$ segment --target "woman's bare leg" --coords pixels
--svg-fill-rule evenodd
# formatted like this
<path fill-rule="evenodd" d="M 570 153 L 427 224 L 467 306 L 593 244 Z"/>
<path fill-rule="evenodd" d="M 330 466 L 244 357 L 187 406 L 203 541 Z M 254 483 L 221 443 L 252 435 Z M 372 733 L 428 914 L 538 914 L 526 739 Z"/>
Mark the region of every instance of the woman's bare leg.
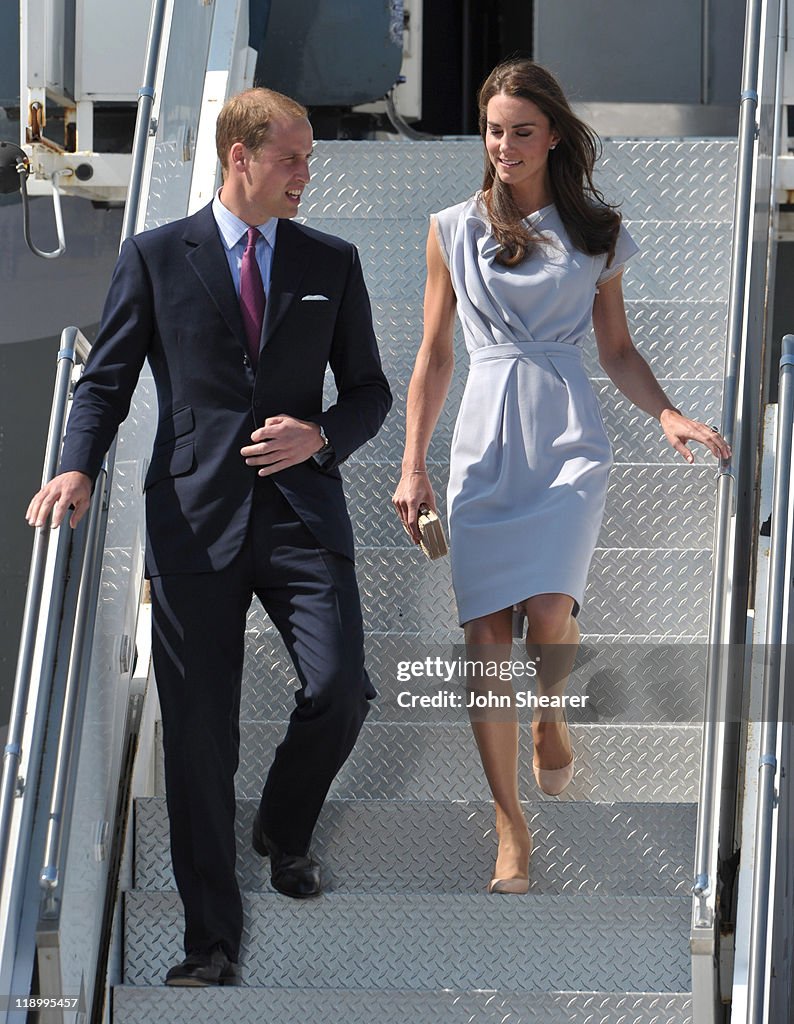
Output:
<path fill-rule="evenodd" d="M 488 783 L 494 800 L 499 847 L 494 874 L 496 879 L 527 878 L 531 841 L 519 796 L 517 772 L 519 739 L 518 719 L 513 698 L 513 690 L 511 681 L 473 672 L 467 676 L 468 692 L 510 695 L 510 707 L 501 710 L 469 708 L 472 728 Z M 510 662 L 512 649 L 512 613 L 510 608 L 465 623 L 466 653 L 469 662 Z"/>
<path fill-rule="evenodd" d="M 526 641 L 528 657 L 537 658 L 536 694 L 550 696 L 563 694 L 576 657 L 579 640 L 579 630 L 576 620 L 571 614 L 573 603 L 571 598 L 562 594 L 541 594 L 524 601 L 528 624 Z M 536 709 L 532 725 L 536 759 L 541 768 L 547 770 L 558 769 L 566 766 L 572 761 L 572 751 L 563 709 L 559 708 Z"/>

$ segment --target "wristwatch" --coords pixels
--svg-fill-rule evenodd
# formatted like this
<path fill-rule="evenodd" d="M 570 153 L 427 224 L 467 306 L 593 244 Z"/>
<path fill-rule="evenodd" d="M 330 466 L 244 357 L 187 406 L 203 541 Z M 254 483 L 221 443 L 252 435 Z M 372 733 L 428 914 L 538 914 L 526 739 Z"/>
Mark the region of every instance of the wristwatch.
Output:
<path fill-rule="evenodd" d="M 323 468 L 333 461 L 335 453 L 332 445 L 325 433 L 322 427 L 320 427 L 320 438 L 323 443 L 322 447 L 316 452 L 312 456 L 317 465 Z"/>

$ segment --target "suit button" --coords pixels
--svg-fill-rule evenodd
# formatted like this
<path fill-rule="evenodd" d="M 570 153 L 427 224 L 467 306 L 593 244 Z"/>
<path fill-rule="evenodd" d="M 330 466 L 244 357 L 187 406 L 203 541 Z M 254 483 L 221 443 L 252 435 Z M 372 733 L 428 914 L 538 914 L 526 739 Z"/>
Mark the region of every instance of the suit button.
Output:
<path fill-rule="evenodd" d="M 250 368 L 250 360 L 248 355 L 245 355 L 243 359 L 243 363 L 244 367 L 249 368 Z"/>

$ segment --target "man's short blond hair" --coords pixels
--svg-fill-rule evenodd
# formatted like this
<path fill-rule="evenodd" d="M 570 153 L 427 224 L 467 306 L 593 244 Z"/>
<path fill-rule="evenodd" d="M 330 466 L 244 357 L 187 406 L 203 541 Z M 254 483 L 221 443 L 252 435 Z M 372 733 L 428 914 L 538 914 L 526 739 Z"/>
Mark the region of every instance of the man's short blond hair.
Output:
<path fill-rule="evenodd" d="M 267 88 L 254 88 L 231 97 L 224 105 L 218 116 L 216 127 L 216 148 L 224 173 L 228 170 L 228 156 L 231 146 L 239 141 L 253 152 L 257 152 L 266 141 L 273 121 L 283 119 L 295 120 L 308 118 L 307 109 L 296 101 L 285 95 Z"/>

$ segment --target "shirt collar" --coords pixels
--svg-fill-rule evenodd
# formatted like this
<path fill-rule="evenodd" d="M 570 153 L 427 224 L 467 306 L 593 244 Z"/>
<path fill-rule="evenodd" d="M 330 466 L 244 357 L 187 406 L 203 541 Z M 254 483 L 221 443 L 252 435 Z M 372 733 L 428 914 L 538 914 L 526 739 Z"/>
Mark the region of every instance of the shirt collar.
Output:
<path fill-rule="evenodd" d="M 222 240 L 228 251 L 234 248 L 248 232 L 249 225 L 243 221 L 224 206 L 220 199 L 220 188 L 213 198 L 212 209 L 213 215 L 218 226 Z M 273 249 L 279 219 L 274 217 L 257 226 L 259 230 Z"/>

